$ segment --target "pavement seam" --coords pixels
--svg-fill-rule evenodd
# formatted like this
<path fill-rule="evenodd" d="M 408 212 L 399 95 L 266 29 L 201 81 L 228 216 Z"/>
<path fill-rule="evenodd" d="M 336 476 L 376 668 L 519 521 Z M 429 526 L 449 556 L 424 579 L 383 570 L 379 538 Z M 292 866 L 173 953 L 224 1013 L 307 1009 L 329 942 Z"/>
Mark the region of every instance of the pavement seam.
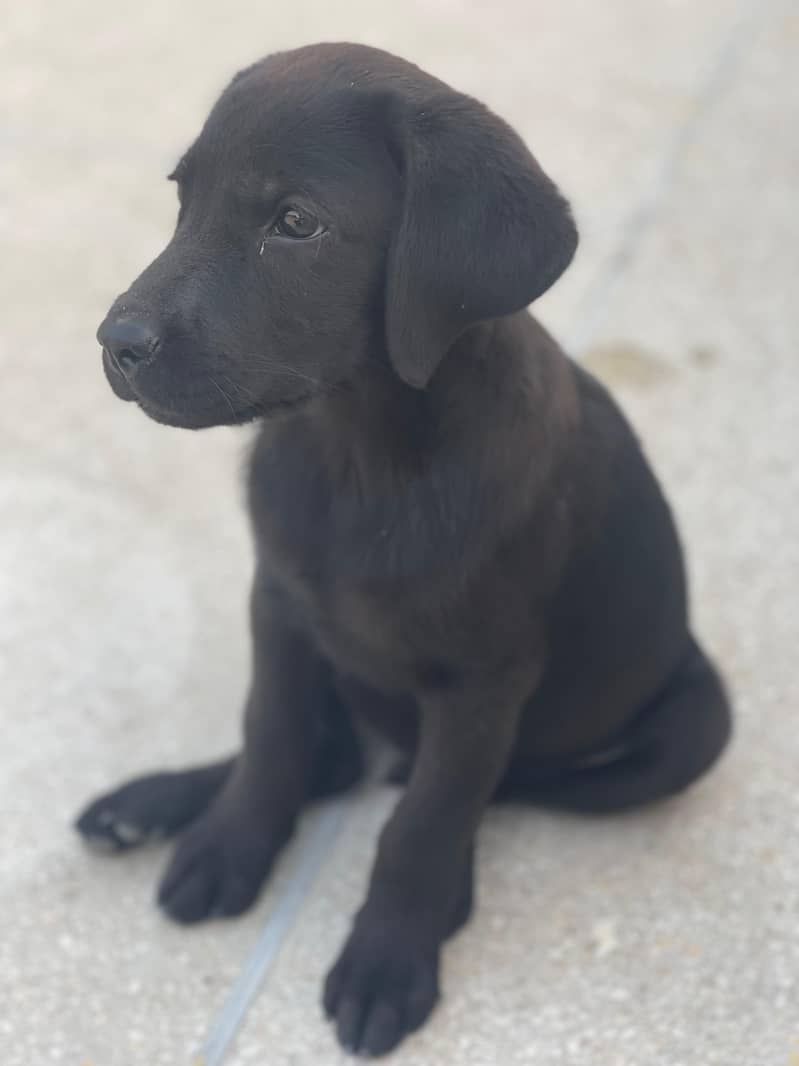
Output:
<path fill-rule="evenodd" d="M 298 848 L 297 863 L 287 883 L 220 1011 L 210 1026 L 201 1052 L 192 1066 L 220 1066 L 227 1056 L 253 1002 L 261 989 L 322 869 L 328 863 L 351 808 L 347 801 L 339 801 L 329 805 L 316 815 L 316 822 L 307 841 L 302 842 Z"/>
<path fill-rule="evenodd" d="M 699 78 L 688 114 L 678 125 L 667 144 L 657 169 L 624 223 L 619 228 L 619 237 L 614 248 L 589 285 L 578 307 L 573 327 L 565 333 L 565 348 L 579 357 L 602 326 L 613 298 L 632 266 L 637 254 L 678 183 L 680 168 L 687 150 L 694 142 L 700 129 L 725 91 L 732 86 L 746 52 L 767 19 L 781 7 L 781 2 L 765 3 L 761 0 L 742 0 L 721 45 L 715 52 Z"/>

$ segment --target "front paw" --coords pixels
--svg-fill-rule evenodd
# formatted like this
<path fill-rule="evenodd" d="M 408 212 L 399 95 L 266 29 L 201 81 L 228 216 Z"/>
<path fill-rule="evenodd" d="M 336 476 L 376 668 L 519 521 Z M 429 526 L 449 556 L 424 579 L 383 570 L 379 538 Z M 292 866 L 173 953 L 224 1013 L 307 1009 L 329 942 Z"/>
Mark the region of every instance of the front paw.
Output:
<path fill-rule="evenodd" d="M 439 945 L 429 943 L 400 924 L 371 920 L 363 913 L 356 921 L 355 927 L 336 964 L 328 975 L 324 992 L 324 1009 L 336 1026 L 339 1041 L 346 1051 L 366 1056 L 381 1056 L 391 1051 L 410 1033 L 422 1026 L 434 1008 L 439 997 Z"/>
<path fill-rule="evenodd" d="M 216 917 L 231 917 L 241 914 L 254 903 L 289 832 L 277 833 L 212 811 L 193 825 L 179 842 L 158 890 L 158 903 L 169 916 L 180 923 L 189 924 Z"/>

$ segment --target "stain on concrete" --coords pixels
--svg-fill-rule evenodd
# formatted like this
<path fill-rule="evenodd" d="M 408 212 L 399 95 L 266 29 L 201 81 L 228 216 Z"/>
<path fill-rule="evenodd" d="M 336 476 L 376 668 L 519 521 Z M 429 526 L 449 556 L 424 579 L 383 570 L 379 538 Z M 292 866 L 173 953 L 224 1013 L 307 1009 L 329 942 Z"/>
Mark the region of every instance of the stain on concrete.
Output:
<path fill-rule="evenodd" d="M 630 386 L 638 388 L 651 388 L 666 383 L 676 375 L 676 369 L 653 353 L 631 341 L 621 340 L 591 347 L 585 355 L 582 362 L 587 369 L 605 383 L 611 386 Z"/>
<path fill-rule="evenodd" d="M 697 367 L 706 368 L 711 368 L 718 362 L 719 358 L 718 350 L 711 345 L 705 344 L 693 346 L 690 351 L 690 356 L 692 361 Z"/>

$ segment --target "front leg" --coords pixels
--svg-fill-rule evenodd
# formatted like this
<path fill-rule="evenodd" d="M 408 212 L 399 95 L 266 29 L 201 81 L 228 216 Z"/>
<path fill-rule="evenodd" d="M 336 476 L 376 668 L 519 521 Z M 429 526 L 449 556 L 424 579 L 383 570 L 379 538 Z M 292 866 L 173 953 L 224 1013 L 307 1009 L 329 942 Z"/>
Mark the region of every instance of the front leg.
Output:
<path fill-rule="evenodd" d="M 471 905 L 473 847 L 478 822 L 506 765 L 512 748 L 523 703 L 536 679 L 526 675 L 477 685 L 470 690 L 422 695 L 419 746 L 408 788 L 381 836 L 367 899 L 356 918 L 351 935 L 325 984 L 324 1007 L 336 1024 L 339 1040 L 347 1050 L 368 1055 L 383 1055 L 424 1022 L 437 1002 L 439 956 L 442 942 L 468 918 Z"/>
<path fill-rule="evenodd" d="M 314 788 L 319 743 L 327 703 L 332 699 L 328 665 L 317 654 L 306 635 L 288 621 L 289 610 L 262 573 L 256 575 L 251 604 L 253 647 L 253 678 L 245 712 L 243 749 L 209 808 L 183 835 L 159 888 L 159 903 L 171 917 L 182 922 L 195 922 L 208 917 L 236 915 L 253 903 L 280 849 L 290 837 L 298 814 Z"/>

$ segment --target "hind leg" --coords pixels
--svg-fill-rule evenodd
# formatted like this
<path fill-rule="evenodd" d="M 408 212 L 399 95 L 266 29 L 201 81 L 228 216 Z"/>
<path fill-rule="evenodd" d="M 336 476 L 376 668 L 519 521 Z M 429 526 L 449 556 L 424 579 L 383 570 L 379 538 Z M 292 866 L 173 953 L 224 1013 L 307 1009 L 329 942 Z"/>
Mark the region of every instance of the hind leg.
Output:
<path fill-rule="evenodd" d="M 233 771 L 235 758 L 231 757 L 214 763 L 184 770 L 155 773 L 134 779 L 91 802 L 76 820 L 76 830 L 93 846 L 107 850 L 125 850 L 152 841 L 174 836 L 200 817 L 211 804 Z M 356 784 L 363 776 L 364 762 L 360 744 L 346 713 L 338 700 L 331 695 L 330 703 L 322 717 L 315 768 L 311 783 L 309 800 L 320 799 L 345 791 Z"/>
<path fill-rule="evenodd" d="M 690 650 L 662 693 L 641 712 L 620 740 L 621 755 L 608 763 L 562 769 L 547 776 L 538 769 L 526 772 L 523 765 L 511 765 L 496 794 L 498 800 L 523 800 L 545 806 L 581 812 L 609 813 L 661 800 L 682 791 L 710 768 L 725 747 L 731 733 L 731 716 L 728 701 L 718 674 L 693 640 Z"/>
<path fill-rule="evenodd" d="M 142 844 L 149 840 L 172 836 L 190 824 L 208 807 L 232 771 L 234 759 L 230 758 L 210 765 L 180 771 L 156 773 L 131 780 L 117 789 L 94 800 L 75 821 L 76 828 L 90 844 L 112 850 L 122 850 Z"/>

